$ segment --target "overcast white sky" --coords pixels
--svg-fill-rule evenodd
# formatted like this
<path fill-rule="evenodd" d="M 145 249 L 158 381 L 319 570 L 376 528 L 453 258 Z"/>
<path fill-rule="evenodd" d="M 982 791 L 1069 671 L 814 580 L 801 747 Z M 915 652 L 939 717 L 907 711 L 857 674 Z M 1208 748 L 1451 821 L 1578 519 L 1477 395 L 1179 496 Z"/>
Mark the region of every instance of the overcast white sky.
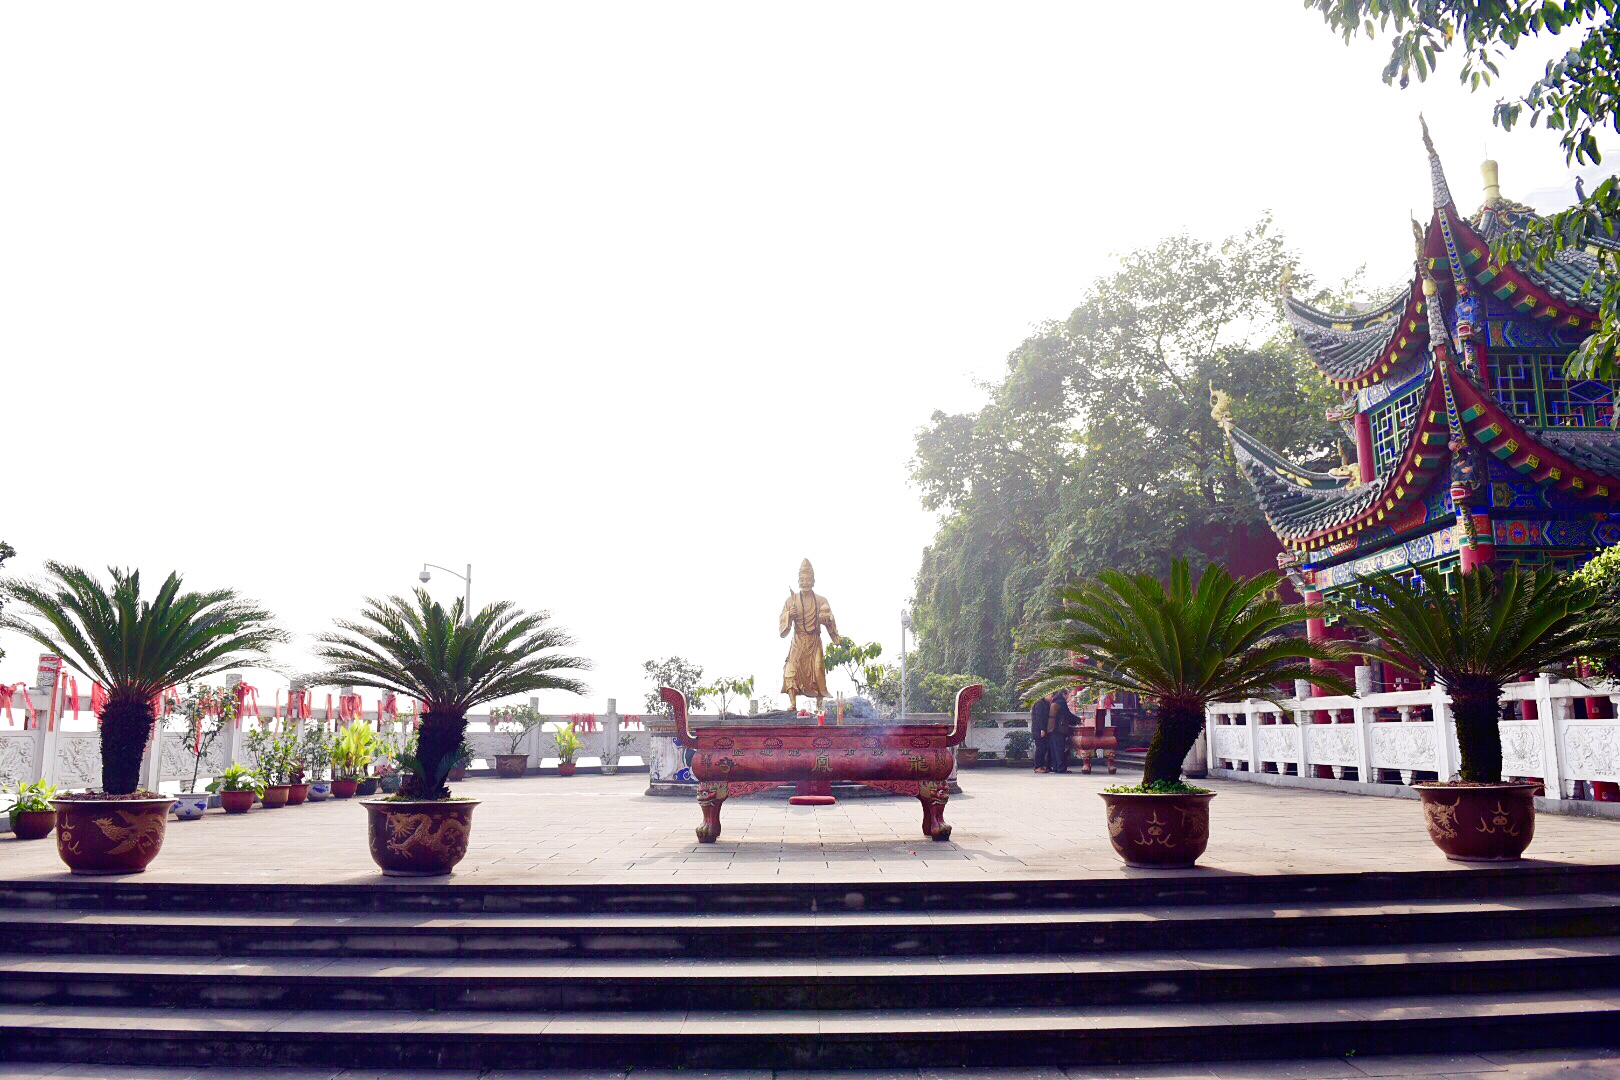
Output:
<path fill-rule="evenodd" d="M 612 4 L 19 4 L 0 6 L 0 483 L 0 535 L 20 551 L 7 570 L 31 574 L 44 559 L 184 572 L 193 587 L 233 586 L 271 606 L 294 634 L 309 635 L 368 595 L 410 589 L 423 560 L 474 567 L 474 599 L 550 609 L 597 665 L 588 699 L 547 698 L 554 711 L 641 708 L 643 659 L 675 653 L 776 690 L 783 653 L 774 618 L 806 555 L 846 634 L 898 649 L 898 617 L 933 525 L 906 481 L 913 434 L 935 408 L 969 409 L 1032 323 L 1067 314 L 1111 255 L 1181 229 L 1218 239 L 1270 210 L 1316 274 L 1337 279 L 1365 262 L 1373 282 L 1400 277 L 1411 259 L 1407 212 L 1428 205 L 1416 112 L 1426 111 L 1461 205 L 1479 202 L 1478 165 L 1488 142 L 1509 197 L 1566 185 L 1570 174 L 1548 133 L 1492 129 L 1489 92 L 1468 96 L 1448 74 L 1400 93 L 1379 82 L 1384 44 L 1346 46 L 1294 0 L 1127 4 Z M 34 647 L 11 636 L 0 680 L 32 679 Z M 1517 89 L 1540 65 L 1519 57 L 1503 86 Z M 461 584 L 440 573 L 431 588 L 448 602 Z"/>

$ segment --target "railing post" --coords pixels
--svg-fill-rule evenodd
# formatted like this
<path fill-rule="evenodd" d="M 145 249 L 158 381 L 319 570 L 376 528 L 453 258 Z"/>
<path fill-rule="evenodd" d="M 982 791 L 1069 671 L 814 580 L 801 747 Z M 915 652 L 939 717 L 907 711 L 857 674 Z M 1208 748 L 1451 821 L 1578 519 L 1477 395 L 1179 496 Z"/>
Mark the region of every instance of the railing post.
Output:
<path fill-rule="evenodd" d="M 55 783 L 58 734 L 57 725 L 36 720 L 36 726 L 32 734 L 35 761 L 31 780 L 44 780 L 48 783 Z M 23 692 L 32 695 L 34 691 L 26 688 Z"/>
<path fill-rule="evenodd" d="M 608 699 L 606 713 L 603 718 L 603 743 L 600 761 L 603 768 L 616 772 L 619 755 L 619 732 L 621 718 L 616 709 L 616 699 Z"/>
<path fill-rule="evenodd" d="M 1432 698 L 1432 709 L 1435 725 L 1437 777 L 1442 782 L 1449 780 L 1454 771 L 1452 719 L 1449 698 L 1443 683 L 1437 679 L 1431 688 Z"/>
<path fill-rule="evenodd" d="M 530 741 L 527 751 L 528 760 L 527 768 L 537 770 L 543 765 L 544 755 L 541 745 L 547 724 L 553 721 L 566 722 L 556 717 L 544 717 L 542 721 L 528 732 L 524 737 Z M 529 700 L 530 706 L 538 711 L 539 696 L 531 696 Z"/>
<path fill-rule="evenodd" d="M 1218 767 L 1215 748 L 1216 736 L 1214 729 L 1219 723 L 1221 714 L 1206 706 L 1205 744 L 1207 768 L 1214 769 Z"/>
<path fill-rule="evenodd" d="M 1568 698 L 1559 699 L 1556 704 L 1552 695 L 1550 675 L 1543 673 L 1536 678 L 1535 691 L 1539 731 L 1541 740 L 1544 797 L 1555 800 L 1563 799 L 1563 770 L 1560 752 L 1559 730 L 1568 710 Z"/>
<path fill-rule="evenodd" d="M 1257 774 L 1261 771 L 1260 767 L 1257 731 L 1258 721 L 1258 715 L 1255 698 L 1248 698 L 1244 704 L 1245 723 L 1247 728 L 1248 758 L 1248 768 L 1251 773 Z"/>
<path fill-rule="evenodd" d="M 1372 712 L 1358 695 L 1351 710 L 1356 739 L 1358 780 L 1364 784 L 1376 782 L 1372 768 L 1371 735 Z"/>

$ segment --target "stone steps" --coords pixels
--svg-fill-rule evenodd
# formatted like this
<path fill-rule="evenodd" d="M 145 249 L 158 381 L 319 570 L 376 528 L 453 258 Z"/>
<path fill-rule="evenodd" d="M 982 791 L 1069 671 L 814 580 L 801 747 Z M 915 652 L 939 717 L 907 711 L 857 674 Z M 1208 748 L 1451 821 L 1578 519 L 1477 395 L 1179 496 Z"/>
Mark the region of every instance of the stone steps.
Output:
<path fill-rule="evenodd" d="M 1370 998 L 1335 1003 L 1278 1001 L 1225 1004 L 982 1010 L 719 1012 L 679 1010 L 598 1013 L 543 1011 L 423 1013 L 175 1009 L 11 1007 L 0 1018 L 0 1042 L 9 1058 L 249 1068 L 270 1066 L 492 1068 L 659 1066 L 697 1068 L 881 1067 L 1227 1060 L 1262 1057 L 1336 1056 L 1593 1045 L 1609 1038 L 1620 1023 L 1620 1000 L 1568 991 Z"/>
<path fill-rule="evenodd" d="M 1087 881 L 705 886 L 677 883 L 552 889 L 465 885 L 252 886 L 252 891 L 153 882 L 0 882 L 0 1058 L 162 1065 L 487 1068 L 684 1066 L 773 1068 L 1025 1065 L 1428 1052 L 1604 1044 L 1620 1024 L 1620 869 L 1546 867 L 1310 877 L 1160 874 Z"/>
<path fill-rule="evenodd" d="M 204 963 L 171 956 L 0 956 L 0 1005 L 135 1006 L 162 1008 L 384 1010 L 430 1012 L 478 1010 L 693 1010 L 724 1011 L 978 1009 L 1360 998 L 1386 996 L 1391 986 L 1418 985 L 1435 994 L 1620 987 L 1620 936 L 1538 943 L 1446 944 L 1418 948 L 1344 947 L 1300 951 L 1280 949 L 924 957 L 887 961 L 853 959 L 758 962 L 676 960 L 604 961 L 375 960 L 225 959 Z"/>
<path fill-rule="evenodd" d="M 671 914 L 570 916 L 226 913 L 42 910 L 12 911 L 0 925 L 0 951 L 25 955 L 126 953 L 135 941 L 142 953 L 204 957 L 260 957 L 437 959 L 766 958 L 892 957 L 1195 949 L 1217 944 L 1227 948 L 1312 947 L 1363 943 L 1412 944 L 1620 934 L 1620 893 L 1502 898 L 1474 903 L 1458 900 L 1294 905 L 1178 905 L 1138 909 L 1021 909 L 1004 912 L 909 912 L 734 916 Z"/>

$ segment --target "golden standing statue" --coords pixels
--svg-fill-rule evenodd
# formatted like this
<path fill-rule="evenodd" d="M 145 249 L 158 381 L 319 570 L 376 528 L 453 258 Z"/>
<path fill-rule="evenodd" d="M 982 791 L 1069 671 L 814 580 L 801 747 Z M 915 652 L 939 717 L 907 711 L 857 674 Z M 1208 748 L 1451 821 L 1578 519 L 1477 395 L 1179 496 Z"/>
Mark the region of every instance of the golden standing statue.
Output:
<path fill-rule="evenodd" d="M 779 637 L 793 636 L 784 666 L 782 693 L 788 695 L 791 709 L 797 710 L 796 698 L 800 695 L 814 696 L 819 709 L 822 699 L 828 696 L 823 663 L 822 626 L 827 629 L 831 644 L 840 640 L 829 601 L 813 592 L 814 574 L 810 561 L 805 559 L 798 570 L 798 590 L 789 592 L 779 618 Z"/>

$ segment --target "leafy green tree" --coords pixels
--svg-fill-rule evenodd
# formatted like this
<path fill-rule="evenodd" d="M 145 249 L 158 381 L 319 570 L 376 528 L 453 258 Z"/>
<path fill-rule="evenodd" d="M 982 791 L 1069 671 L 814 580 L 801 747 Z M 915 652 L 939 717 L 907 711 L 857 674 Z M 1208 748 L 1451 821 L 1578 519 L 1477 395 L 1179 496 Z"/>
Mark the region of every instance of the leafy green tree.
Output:
<path fill-rule="evenodd" d="M 1600 595 L 1579 581 L 1547 568 L 1528 570 L 1512 564 L 1499 575 L 1485 565 L 1448 583 L 1435 569 L 1420 569 L 1412 579 L 1386 572 L 1364 580 L 1353 605 L 1343 606 L 1344 618 L 1382 642 L 1382 648 L 1362 646 L 1363 650 L 1420 675 L 1431 670 L 1445 685 L 1452 702 L 1460 756 L 1459 778 L 1468 782 L 1500 782 L 1502 775 L 1502 749 L 1499 725 L 1502 687 L 1523 676 L 1566 671 L 1577 657 L 1592 650 L 1596 640 L 1615 637 L 1620 618 L 1615 609 L 1599 607 Z"/>
<path fill-rule="evenodd" d="M 1500 75 L 1497 60 L 1528 39 L 1569 37 L 1572 46 L 1520 95 L 1496 100 L 1493 121 L 1506 132 L 1525 119 L 1559 132 L 1567 162 L 1601 163 L 1597 133 L 1620 122 L 1620 37 L 1614 0 L 1375 0 L 1306 0 L 1306 7 L 1321 12 L 1328 25 L 1348 41 L 1357 36 L 1389 35 L 1391 50 L 1382 79 L 1406 88 L 1414 73 L 1421 82 L 1434 72 L 1441 53 L 1461 54 L 1460 80 L 1472 90 L 1487 87 Z M 1569 209 L 1505 235 L 1492 248 L 1497 260 L 1527 258 L 1541 265 L 1561 250 L 1584 248 L 1593 234 L 1613 239 L 1620 214 L 1620 181 L 1611 175 Z M 1595 253 L 1610 277 L 1601 291 L 1600 326 L 1571 356 L 1565 368 L 1572 378 L 1620 379 L 1620 276 L 1615 275 L 1616 254 L 1600 246 Z"/>
<path fill-rule="evenodd" d="M 827 647 L 823 656 L 823 665 L 826 672 L 840 671 L 849 678 L 861 695 L 874 698 L 876 689 L 885 676 L 885 667 L 877 661 L 883 651 L 880 643 L 872 642 L 863 645 L 857 644 L 853 638 L 845 636 Z"/>
<path fill-rule="evenodd" d="M 755 680 L 752 675 L 745 678 L 720 678 L 699 690 L 700 695 L 716 698 L 718 704 L 719 714 L 722 719 L 727 715 L 729 703 L 732 699 L 746 700 L 755 690 Z"/>
<path fill-rule="evenodd" d="M 1032 633 L 1054 591 L 1073 578 L 1109 568 L 1163 575 L 1176 555 L 1200 565 L 1212 559 L 1260 570 L 1278 547 L 1249 489 L 1237 472 L 1224 433 L 1210 415 L 1211 387 L 1230 393 L 1236 422 L 1265 442 L 1300 460 L 1325 467 L 1342 462 L 1343 433 L 1324 418 L 1335 396 L 1281 321 L 1276 286 L 1286 271 L 1299 295 L 1314 294 L 1291 252 L 1265 220 L 1220 244 L 1177 236 L 1121 258 L 1118 270 L 1096 281 L 1067 320 L 1044 325 L 1009 355 L 1006 373 L 977 413 L 936 414 L 918 436 L 911 474 L 925 508 L 943 513 L 940 530 L 921 560 L 912 610 L 919 637 L 916 686 L 926 674 L 983 673 L 991 685 L 1015 686 L 1030 676 L 1034 659 L 1015 650 L 1018 637 Z"/>
<path fill-rule="evenodd" d="M 644 662 L 643 667 L 653 688 L 644 696 L 644 711 L 650 714 L 668 716 L 672 715 L 670 708 L 659 698 L 658 689 L 663 686 L 669 686 L 685 694 L 689 710 L 696 713 L 705 701 L 706 691 L 702 683 L 703 667 L 679 656 L 672 656 L 662 660 L 649 660 Z"/>
<path fill-rule="evenodd" d="M 286 634 L 273 626 L 271 613 L 225 589 L 202 593 L 182 592 L 182 577 L 172 572 L 152 596 L 143 598 L 139 571 L 110 569 L 111 587 L 79 567 L 47 561 L 45 581 L 0 581 L 0 596 L 30 610 L 30 618 L 0 614 L 0 627 L 24 634 L 107 688 L 108 700 L 101 717 L 102 791 L 108 795 L 126 795 L 137 791 L 141 759 L 155 723 L 154 705 L 164 690 L 232 668 L 265 663 L 269 645 L 287 640 Z"/>
<path fill-rule="evenodd" d="M 1313 671 L 1310 661 L 1343 661 L 1350 653 L 1343 642 L 1312 642 L 1289 632 L 1317 609 L 1280 601 L 1275 571 L 1236 579 L 1218 564 L 1207 565 L 1195 581 L 1188 560 L 1176 559 L 1170 569 L 1168 586 L 1153 576 L 1104 571 L 1093 580 L 1063 588 L 1042 632 L 1026 646 L 1046 659 L 1022 688 L 1026 699 L 1085 683 L 1092 688 L 1136 693 L 1155 704 L 1158 724 L 1146 756 L 1142 786 L 1179 783 L 1183 762 L 1203 727 L 1206 707 L 1211 702 L 1275 696 L 1278 688 L 1300 678 L 1344 694 L 1352 687 L 1332 671 Z"/>
<path fill-rule="evenodd" d="M 589 669 L 589 662 L 559 651 L 575 644 L 566 632 L 550 624 L 547 612 L 525 613 L 509 602 L 494 602 L 469 617 L 460 598 L 447 611 L 419 587 L 411 600 L 396 596 L 385 599 L 367 598 L 360 621 L 337 619 L 335 631 L 317 635 L 315 654 L 328 668 L 312 680 L 321 684 L 368 686 L 424 702 L 415 761 L 401 761 L 408 771 L 400 794 L 417 799 L 448 799 L 445 781 L 465 734 L 467 711 L 480 704 L 547 689 L 583 693 L 586 687 L 569 673 Z"/>

